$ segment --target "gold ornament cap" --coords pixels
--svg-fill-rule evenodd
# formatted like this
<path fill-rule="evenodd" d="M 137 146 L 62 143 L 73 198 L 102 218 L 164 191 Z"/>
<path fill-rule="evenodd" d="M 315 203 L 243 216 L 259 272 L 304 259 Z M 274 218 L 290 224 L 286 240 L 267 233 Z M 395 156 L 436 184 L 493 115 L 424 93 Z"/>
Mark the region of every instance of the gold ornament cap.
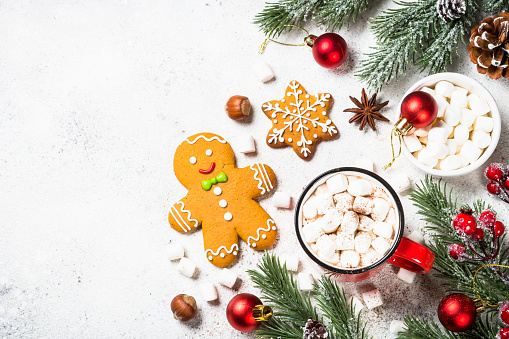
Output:
<path fill-rule="evenodd" d="M 488 303 L 485 302 L 481 299 L 477 299 L 473 301 L 476 308 L 476 313 L 480 313 L 485 311 L 486 310 L 486 306 L 488 306 Z"/>
<path fill-rule="evenodd" d="M 316 36 L 311 34 L 304 38 L 304 45 L 309 48 L 312 49 L 316 39 L 319 38 Z"/>
<path fill-rule="evenodd" d="M 406 118 L 402 117 L 401 117 L 395 125 L 394 125 L 397 130 L 402 134 L 400 135 L 406 135 L 413 127 L 413 126 Z"/>
<path fill-rule="evenodd" d="M 263 305 L 259 305 L 255 306 L 252 312 L 253 317 L 256 321 L 260 322 L 265 321 L 269 321 L 271 318 L 273 314 L 271 307 Z"/>

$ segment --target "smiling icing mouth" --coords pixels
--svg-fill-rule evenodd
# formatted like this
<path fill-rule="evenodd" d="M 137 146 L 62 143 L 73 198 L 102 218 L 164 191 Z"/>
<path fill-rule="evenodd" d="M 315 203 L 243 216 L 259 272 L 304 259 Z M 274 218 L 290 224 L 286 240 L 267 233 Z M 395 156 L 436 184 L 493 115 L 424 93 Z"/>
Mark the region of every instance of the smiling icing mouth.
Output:
<path fill-rule="evenodd" d="M 212 172 L 214 170 L 215 166 L 215 162 L 212 162 L 209 168 L 210 169 L 205 170 L 201 169 L 199 169 L 199 173 L 204 174 L 208 174 Z"/>

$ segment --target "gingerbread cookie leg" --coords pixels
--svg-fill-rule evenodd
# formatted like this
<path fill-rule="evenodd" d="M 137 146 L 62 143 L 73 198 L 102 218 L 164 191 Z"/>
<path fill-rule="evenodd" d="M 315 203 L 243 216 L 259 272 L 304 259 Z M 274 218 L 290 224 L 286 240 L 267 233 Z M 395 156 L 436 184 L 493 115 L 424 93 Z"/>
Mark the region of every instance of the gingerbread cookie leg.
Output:
<path fill-rule="evenodd" d="M 277 235 L 277 228 L 274 221 L 262 207 L 255 201 L 251 200 L 246 204 L 244 209 L 246 214 L 238 224 L 236 230 L 240 237 L 252 248 L 259 250 L 264 250 L 273 244 Z"/>
<path fill-rule="evenodd" d="M 224 267 L 229 265 L 237 258 L 239 250 L 238 239 L 238 235 L 234 228 L 231 227 L 227 224 L 217 224 L 215 225 L 207 225 L 202 228 L 204 243 L 204 247 L 207 258 L 209 262 L 218 267 Z"/>

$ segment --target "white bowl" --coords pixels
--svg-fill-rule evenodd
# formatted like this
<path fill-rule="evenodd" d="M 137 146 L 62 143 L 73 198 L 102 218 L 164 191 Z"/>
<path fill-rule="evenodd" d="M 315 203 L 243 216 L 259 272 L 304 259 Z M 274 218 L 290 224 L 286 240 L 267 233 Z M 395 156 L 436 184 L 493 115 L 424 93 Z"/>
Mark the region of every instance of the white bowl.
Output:
<path fill-rule="evenodd" d="M 452 177 L 465 175 L 475 170 L 485 163 L 493 153 L 499 141 L 501 130 L 501 119 L 499 111 L 495 101 L 486 88 L 470 77 L 456 73 L 439 73 L 424 78 L 419 81 L 409 88 L 402 98 L 405 98 L 409 93 L 420 90 L 423 87 L 433 87 L 438 82 L 444 80 L 451 82 L 455 85 L 467 89 L 468 91 L 486 99 L 491 109 L 491 116 L 494 122 L 494 127 L 491 136 L 491 143 L 484 151 L 479 159 L 465 167 L 455 170 L 448 171 L 431 168 L 421 163 L 409 151 L 402 140 L 402 152 L 407 159 L 414 165 L 423 171 L 432 175 L 446 177 Z M 397 107 L 401 107 L 402 99 Z"/>

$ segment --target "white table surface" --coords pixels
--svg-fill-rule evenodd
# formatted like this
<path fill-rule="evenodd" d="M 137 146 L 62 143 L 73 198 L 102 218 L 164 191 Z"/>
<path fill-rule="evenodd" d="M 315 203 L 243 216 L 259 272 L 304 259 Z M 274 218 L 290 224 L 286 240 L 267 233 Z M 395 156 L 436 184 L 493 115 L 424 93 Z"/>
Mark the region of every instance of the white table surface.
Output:
<path fill-rule="evenodd" d="M 351 51 L 343 67 L 332 71 L 319 67 L 305 47 L 286 47 L 270 43 L 262 56 L 256 52 L 264 37 L 252 23 L 254 15 L 263 8 L 264 1 L 19 1 L 0 2 L 0 190 L 0 338 L 251 338 L 232 329 L 226 321 L 225 309 L 230 298 L 239 292 L 256 292 L 245 271 L 254 267 L 261 254 L 241 244 L 241 258 L 231 267 L 241 278 L 234 291 L 218 286 L 220 301 L 214 304 L 200 300 L 199 283 L 215 278 L 220 269 L 208 264 L 203 252 L 201 232 L 183 235 L 171 229 L 167 221 L 168 208 L 186 193 L 175 177 L 172 168 L 173 151 L 185 137 L 205 130 L 224 136 L 235 148 L 236 137 L 249 132 L 257 140 L 258 154 L 248 156 L 235 152 L 239 168 L 260 161 L 271 165 L 278 177 L 278 189 L 297 198 L 308 181 L 329 168 L 351 164 L 357 157 L 371 157 L 382 176 L 381 166 L 390 158 L 389 134 L 393 124 L 378 123 L 378 132 L 361 132 L 347 121 L 352 115 L 341 111 L 352 106 L 347 96 L 359 97 L 362 85 L 352 73 L 373 40 L 366 22 L 380 8 L 371 8 L 342 33 Z M 313 161 L 304 162 L 290 148 L 270 149 L 264 141 L 271 124 L 259 108 L 264 101 L 281 98 L 289 80 L 299 80 L 310 93 L 330 92 L 335 100 L 329 115 L 340 131 L 340 138 L 319 144 Z M 408 314 L 435 316 L 438 303 L 444 294 L 437 279 L 424 275 L 409 286 L 395 277 L 396 268 L 389 266 L 376 278 L 357 284 L 344 284 L 349 294 L 357 294 L 376 286 L 384 296 L 384 304 L 379 311 L 365 312 L 369 330 L 377 338 L 393 338 L 388 331 L 390 321 Z M 506 145 L 507 80 L 492 81 L 477 73 L 463 45 L 450 70 L 470 75 L 488 88 L 495 98 L 503 115 L 502 138 L 491 161 L 505 161 Z M 279 224 L 279 237 L 272 249 L 279 254 L 296 253 L 301 260 L 301 269 L 316 271 L 316 267 L 300 248 L 293 230 L 293 211 L 275 209 L 268 198 L 260 202 Z M 488 199 L 504 217 L 506 205 L 487 196 L 481 169 L 465 177 L 445 180 L 467 201 L 479 197 Z M 423 76 L 412 71 L 386 87 L 379 96 L 391 104 L 382 112 L 394 122 L 398 115 L 396 105 L 406 88 Z M 165 245 L 173 241 L 184 243 L 186 256 L 198 263 L 199 276 L 192 280 L 176 272 L 177 263 L 166 260 Z M 169 302 L 179 292 L 196 296 L 201 313 L 187 325 L 173 320 Z M 252 120 L 244 124 L 228 119 L 222 110 L 227 99 L 234 94 L 248 95 L 253 105 Z M 273 69 L 277 78 L 266 85 L 256 80 L 251 64 L 264 59 Z M 406 216 L 406 233 L 424 226 L 407 197 L 402 197 Z M 424 175 L 401 158 L 391 174 L 406 174 L 416 183 Z M 324 31 L 310 22 L 305 26 L 318 36 Z M 300 42 L 302 36 L 298 32 L 284 37 Z"/>

